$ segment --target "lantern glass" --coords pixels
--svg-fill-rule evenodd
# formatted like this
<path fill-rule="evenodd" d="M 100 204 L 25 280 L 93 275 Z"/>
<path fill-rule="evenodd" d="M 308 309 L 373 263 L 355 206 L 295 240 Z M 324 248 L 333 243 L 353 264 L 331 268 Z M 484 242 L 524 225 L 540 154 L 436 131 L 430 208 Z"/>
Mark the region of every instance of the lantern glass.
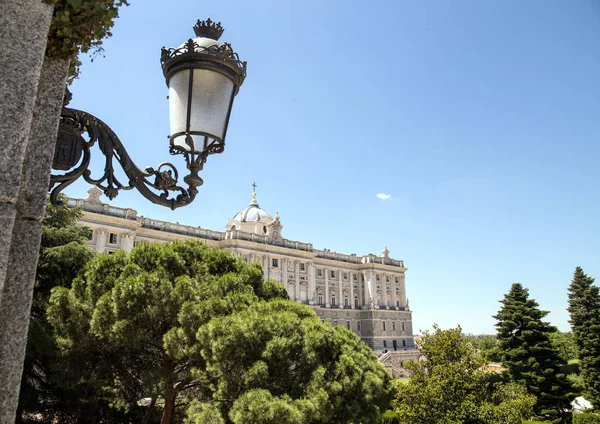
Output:
<path fill-rule="evenodd" d="M 208 69 L 192 69 L 184 69 L 174 74 L 169 80 L 169 99 L 171 139 L 173 144 L 180 146 L 189 151 L 192 149 L 185 143 L 186 135 L 190 135 L 194 140 L 194 151 L 201 152 L 205 147 L 205 136 L 220 141 L 224 141 L 230 110 L 234 95 L 234 85 L 233 81 L 221 73 Z"/>

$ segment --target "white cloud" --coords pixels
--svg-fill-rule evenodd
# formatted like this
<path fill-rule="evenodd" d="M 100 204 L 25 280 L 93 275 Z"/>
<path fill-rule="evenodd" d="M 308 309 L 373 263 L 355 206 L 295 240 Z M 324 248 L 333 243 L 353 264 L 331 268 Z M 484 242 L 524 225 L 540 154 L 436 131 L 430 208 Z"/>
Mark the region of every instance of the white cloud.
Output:
<path fill-rule="evenodd" d="M 384 192 L 376 194 L 376 197 L 382 200 L 386 200 L 391 198 L 392 196 L 390 194 L 382 193 Z"/>

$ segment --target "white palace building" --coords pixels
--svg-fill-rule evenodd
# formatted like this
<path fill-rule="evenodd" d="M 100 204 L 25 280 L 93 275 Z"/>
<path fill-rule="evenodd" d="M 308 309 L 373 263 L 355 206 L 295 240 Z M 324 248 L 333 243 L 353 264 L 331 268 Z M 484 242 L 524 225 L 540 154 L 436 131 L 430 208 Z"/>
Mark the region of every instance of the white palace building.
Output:
<path fill-rule="evenodd" d="M 379 256 L 372 254 L 360 256 L 315 249 L 310 243 L 288 240 L 282 236 L 282 225 L 278 214 L 273 218 L 269 213 L 259 207 L 254 191 L 250 204 L 235 215 L 227 224 L 224 232 L 157 220 L 139 216 L 135 210 L 108 205 L 100 201 L 101 190 L 92 188 L 87 199 L 69 199 L 69 206 L 79 206 L 85 211 L 79 223 L 92 229 L 90 244 L 96 251 L 110 253 L 120 249 L 129 251 L 139 242 L 161 242 L 185 239 L 199 239 L 211 246 L 218 246 L 249 262 L 258 262 L 263 266 L 265 278 L 273 279 L 285 285 L 290 298 L 308 305 L 323 319 L 335 325 L 342 325 L 353 331 L 376 352 L 415 350 L 411 313 L 406 295 L 405 274 L 406 269 L 402 260 L 396 260 L 389 257 L 389 252 L 386 247 Z"/>

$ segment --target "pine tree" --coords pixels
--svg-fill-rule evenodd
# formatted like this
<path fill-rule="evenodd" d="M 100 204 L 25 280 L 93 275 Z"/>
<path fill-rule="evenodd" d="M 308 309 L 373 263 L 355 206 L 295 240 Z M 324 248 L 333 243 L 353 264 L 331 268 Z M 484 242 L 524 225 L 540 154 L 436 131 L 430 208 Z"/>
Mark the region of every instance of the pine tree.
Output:
<path fill-rule="evenodd" d="M 593 285 L 594 279 L 586 275 L 581 268 L 577 266 L 568 292 L 569 302 L 568 310 L 570 314 L 570 322 L 578 352 L 578 356 L 580 360 L 580 368 L 585 390 L 585 396 L 596 408 L 600 408 L 600 297 L 599 288 Z"/>
<path fill-rule="evenodd" d="M 538 303 L 529 297 L 528 289 L 524 288 L 521 284 L 515 283 L 501 301 L 502 307 L 494 318 L 498 320 L 496 327 L 503 364 L 507 367 L 510 379 L 526 388 L 528 392 L 536 396 L 537 400 L 534 410 L 538 416 L 557 422 L 565 422 L 569 414 L 565 413 L 570 409 L 569 397 L 571 390 L 571 386 L 565 375 L 559 370 L 566 364 L 550 341 L 550 334 L 558 330 L 542 319 L 549 313 L 539 309 Z"/>

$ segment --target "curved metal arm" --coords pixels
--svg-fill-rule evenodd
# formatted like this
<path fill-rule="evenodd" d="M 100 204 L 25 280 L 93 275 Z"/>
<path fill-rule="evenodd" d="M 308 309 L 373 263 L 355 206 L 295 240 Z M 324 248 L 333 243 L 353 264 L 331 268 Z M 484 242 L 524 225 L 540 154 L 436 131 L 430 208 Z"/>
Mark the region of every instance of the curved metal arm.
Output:
<path fill-rule="evenodd" d="M 70 171 L 62 175 L 51 175 L 49 191 L 51 202 L 56 205 L 61 203 L 58 199 L 59 193 L 82 176 L 87 182 L 100 188 L 109 199 L 115 198 L 120 190 L 136 189 L 145 197 L 154 203 L 173 209 L 187 205 L 192 202 L 198 192 L 197 187 L 204 183 L 197 173 L 203 168 L 206 156 L 193 160 L 185 150 L 170 149 L 170 154 L 184 154 L 190 174 L 184 178 L 184 182 L 188 185 L 187 189 L 178 185 L 178 171 L 171 163 L 163 162 L 156 169 L 149 167 L 142 170 L 134 164 L 122 143 L 108 125 L 87 112 L 63 107 L 61 118 L 53 168 Z M 96 179 L 91 177 L 91 172 L 88 168 L 91 157 L 91 148 L 97 143 L 105 158 L 105 168 L 103 176 Z M 122 184 L 114 174 L 113 159 L 116 159 L 129 179 L 127 185 Z M 83 138 L 82 133 L 87 133 L 89 140 Z M 83 158 L 78 161 L 83 153 Z M 158 194 L 154 191 L 163 192 Z"/>

